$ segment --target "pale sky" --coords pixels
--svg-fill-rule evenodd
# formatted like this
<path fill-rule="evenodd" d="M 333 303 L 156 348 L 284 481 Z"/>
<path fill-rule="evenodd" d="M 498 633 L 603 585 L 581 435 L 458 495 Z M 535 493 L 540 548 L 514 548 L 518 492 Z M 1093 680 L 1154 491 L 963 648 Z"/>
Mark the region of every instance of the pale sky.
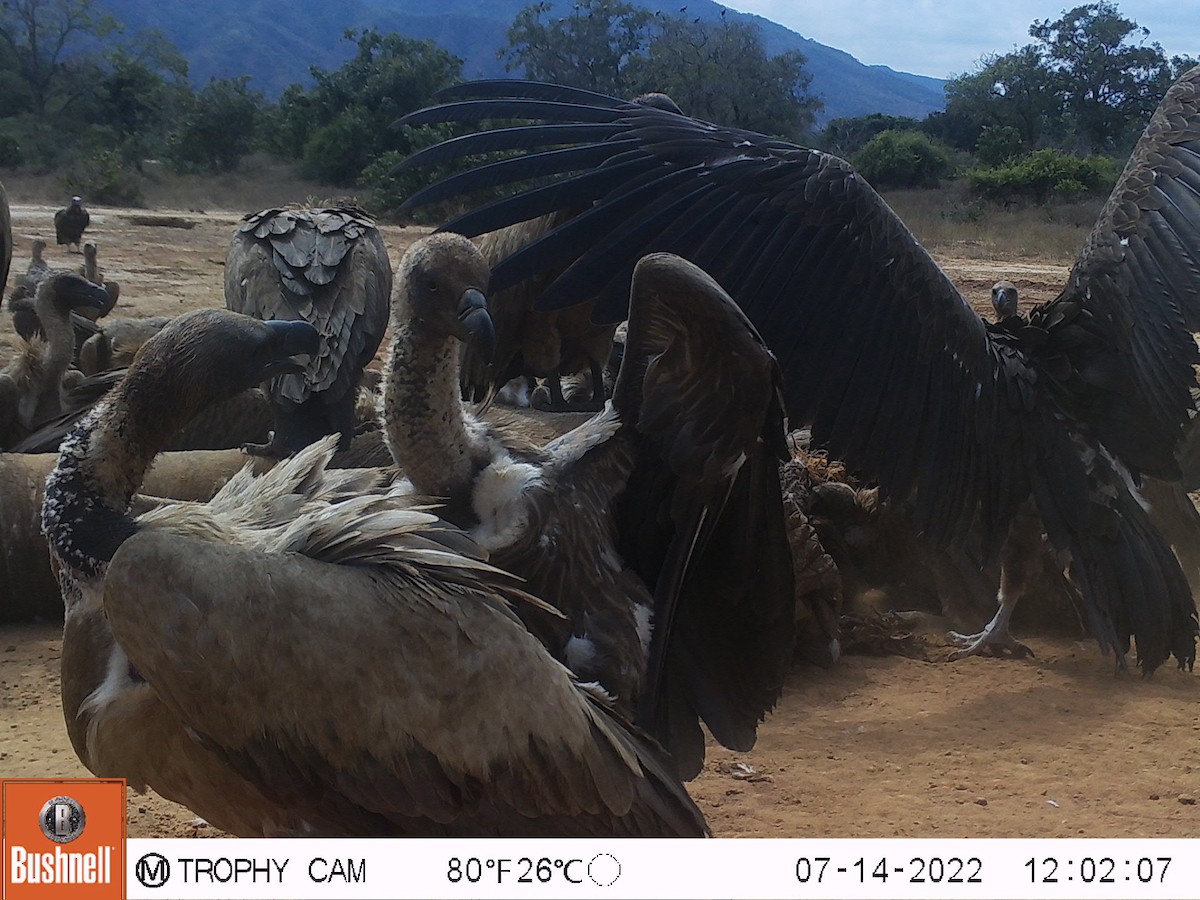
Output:
<path fill-rule="evenodd" d="M 1065 11 L 1084 4 L 1084 0 L 1004 0 L 998 3 L 968 2 L 957 0 L 777 0 L 717 0 L 730 8 L 763 16 L 821 43 L 847 52 L 866 65 L 883 64 L 899 71 L 942 78 L 975 70 L 982 55 L 1004 53 L 1031 42 L 1027 31 L 1034 20 L 1057 20 Z M 1169 57 L 1176 54 L 1200 57 L 1200 4 L 1194 0 L 1117 0 L 1119 14 L 1150 30 L 1146 42 L 1158 42 Z"/>

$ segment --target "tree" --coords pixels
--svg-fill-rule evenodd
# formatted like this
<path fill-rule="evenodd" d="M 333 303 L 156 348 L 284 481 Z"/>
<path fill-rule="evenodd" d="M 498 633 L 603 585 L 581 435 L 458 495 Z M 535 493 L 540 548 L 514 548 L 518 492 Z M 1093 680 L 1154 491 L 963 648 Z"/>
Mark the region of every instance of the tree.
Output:
<path fill-rule="evenodd" d="M 1030 28 L 1030 35 L 1042 42 L 1049 67 L 1059 78 L 1060 90 L 1074 127 L 1095 150 L 1111 150 L 1132 139 L 1152 114 L 1174 73 L 1159 43 L 1144 44 L 1150 32 L 1135 22 L 1120 15 L 1115 3 L 1103 1 L 1074 7 L 1056 21 L 1036 20 Z"/>
<path fill-rule="evenodd" d="M 341 184 L 353 184 L 370 162 L 386 150 L 398 148 L 393 123 L 405 114 L 429 103 L 437 90 L 461 80 L 462 60 L 428 41 L 370 31 L 347 31 L 345 38 L 357 43 L 356 54 L 336 71 L 313 70 L 314 84 L 308 91 L 293 85 L 281 97 L 272 146 L 289 157 L 301 159 L 307 175 Z"/>
<path fill-rule="evenodd" d="M 194 96 L 173 139 L 170 153 L 173 160 L 180 168 L 212 172 L 232 171 L 241 159 L 254 148 L 266 102 L 262 94 L 249 88 L 249 75 L 235 78 L 214 79 Z"/>
<path fill-rule="evenodd" d="M 553 82 L 627 98 L 635 92 L 626 75 L 631 60 L 644 54 L 650 38 L 653 13 L 618 0 L 580 0 L 565 17 L 551 18 L 552 3 L 541 2 L 522 8 L 507 31 L 508 46 L 499 52 L 507 70 L 522 69 L 527 79 Z"/>
<path fill-rule="evenodd" d="M 822 104 L 818 98 L 807 93 L 811 80 L 803 53 L 794 50 L 768 57 L 758 29 L 747 23 L 725 19 L 723 12 L 720 21 L 689 20 L 679 16 L 659 16 L 657 33 L 650 41 L 647 55 L 628 63 L 632 93 L 659 91 L 669 94 L 686 114 L 712 122 L 797 140 L 809 131 Z"/>
<path fill-rule="evenodd" d="M 14 67 L 29 88 L 32 113 L 44 117 L 51 109 L 51 104 L 55 99 L 59 108 L 68 105 L 78 94 L 59 95 L 59 91 L 71 70 L 81 64 L 81 58 L 74 54 L 87 38 L 103 39 L 117 28 L 116 20 L 101 11 L 94 0 L 3 0 L 0 4 L 0 45 L 15 63 Z"/>
<path fill-rule="evenodd" d="M 946 84 L 947 116 L 958 116 L 970 123 L 969 144 L 961 149 L 973 150 L 982 130 L 987 127 L 1015 128 L 1026 151 L 1034 149 L 1050 130 L 1061 129 L 1061 79 L 1047 66 L 1043 49 L 1030 44 L 1008 54 L 986 57 L 979 72 L 954 77 Z"/>

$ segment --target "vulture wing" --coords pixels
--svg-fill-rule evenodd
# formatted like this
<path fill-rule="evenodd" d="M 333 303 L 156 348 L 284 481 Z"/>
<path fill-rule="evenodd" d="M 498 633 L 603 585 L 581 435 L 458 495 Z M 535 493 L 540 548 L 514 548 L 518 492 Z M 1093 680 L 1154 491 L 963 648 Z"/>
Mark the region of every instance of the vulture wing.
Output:
<path fill-rule="evenodd" d="M 758 135 L 568 88 L 534 83 L 480 82 L 446 91 L 447 104 L 407 116 L 408 123 L 531 118 L 549 123 L 470 135 L 411 156 L 406 166 L 494 149 L 526 148 L 528 153 L 488 165 L 490 184 L 529 179 L 539 171 L 554 179 L 463 214 L 443 228 L 471 236 L 561 209 L 586 210 L 493 267 L 493 291 L 547 269 L 566 267 L 538 303 L 548 308 L 596 298 L 596 317 L 613 322 L 625 316 L 627 287 L 635 262 L 649 251 L 670 251 L 695 262 L 727 290 L 762 334 L 782 365 L 786 406 L 794 425 L 811 420 L 814 439 L 896 498 L 913 497 L 917 522 L 937 539 L 947 540 L 979 518 L 994 547 L 1023 499 L 1033 494 L 1056 545 L 1069 548 L 1099 607 L 1092 624 L 1103 646 L 1124 649 L 1135 619 L 1142 663 L 1150 668 L 1193 641 L 1194 608 L 1152 528 L 1138 525 L 1122 467 L 1169 474 L 1175 441 L 1188 414 L 1195 346 L 1183 329 L 1187 293 L 1195 291 L 1200 230 L 1194 215 L 1197 193 L 1196 93 L 1200 69 L 1194 69 L 1172 88 L 1130 164 L 1071 278 L 1082 286 L 1034 315 L 1028 328 L 988 329 L 886 203 L 849 165 L 836 157 Z M 1127 249 L 1115 270 L 1100 247 Z M 1157 295 L 1143 299 L 1135 287 L 1152 283 Z M 1108 419 L 1088 420 L 1097 407 L 1109 410 Z M 1145 602 L 1154 614 L 1127 613 Z M 1170 391 L 1150 392 L 1174 378 Z"/>
<path fill-rule="evenodd" d="M 310 535 L 306 554 L 276 553 L 197 540 L 164 529 L 146 528 L 123 543 L 107 571 L 104 604 L 114 634 L 135 668 L 196 736 L 274 802 L 293 810 L 316 834 L 437 836 L 702 835 L 703 819 L 678 781 L 666 773 L 660 749 L 614 716 L 555 663 L 509 611 L 504 595 L 514 595 L 511 578 L 456 554 L 433 537 L 395 563 L 401 552 L 387 544 L 365 550 L 361 537 L 332 528 L 327 536 Z M 373 564 L 372 555 L 392 557 L 393 564 Z"/>
<path fill-rule="evenodd" d="M 614 587 L 605 597 L 622 596 L 621 581 L 631 570 L 650 591 L 653 615 L 647 670 L 636 704 L 638 722 L 666 744 L 685 779 L 697 774 L 705 758 L 700 718 L 723 745 L 746 751 L 753 746 L 758 723 L 777 701 L 792 658 L 795 612 L 791 563 L 778 478 L 784 431 L 777 365 L 751 324 L 713 280 L 689 262 L 667 254 L 653 254 L 640 262 L 633 277 L 626 351 L 610 409 L 544 448 L 554 459 L 554 505 L 529 532 L 535 537 L 520 560 L 496 559 L 536 584 L 556 578 L 544 595 L 595 606 L 573 620 L 596 621 L 596 631 L 629 632 L 602 626 L 603 615 L 634 612 L 602 609 L 604 598 L 588 597 L 587 580 L 612 563 L 605 552 L 619 556 Z M 603 510 L 604 524 L 585 517 L 583 511 Z M 589 548 L 588 543 L 612 541 L 612 550 Z M 565 546 L 571 566 L 554 557 Z"/>

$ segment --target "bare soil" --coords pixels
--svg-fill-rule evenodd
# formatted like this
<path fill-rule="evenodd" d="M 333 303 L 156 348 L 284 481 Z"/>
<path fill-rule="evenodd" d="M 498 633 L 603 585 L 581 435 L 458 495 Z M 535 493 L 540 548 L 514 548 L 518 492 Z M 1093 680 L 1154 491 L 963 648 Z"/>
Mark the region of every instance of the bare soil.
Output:
<path fill-rule="evenodd" d="M 1033 660 L 981 659 L 947 662 L 948 652 L 937 631 L 925 643 L 927 658 L 848 656 L 828 671 L 798 664 L 775 713 L 763 724 L 756 749 L 740 755 L 714 746 L 705 770 L 690 787 L 717 836 L 944 837 L 1200 837 L 1195 805 L 1200 801 L 1200 677 L 1164 668 L 1147 680 L 1131 673 L 1114 676 L 1114 664 L 1089 641 L 1021 634 L 1039 655 Z M 222 265 L 230 235 L 241 213 L 160 209 L 146 211 L 96 208 L 90 230 L 108 278 L 121 282 L 121 303 L 112 315 L 150 316 L 222 304 Z M 0 777 L 86 776 L 67 739 L 58 697 L 60 628 L 50 623 L 0 627 Z M 938 259 L 977 308 L 986 311 L 991 283 L 1001 277 L 1015 281 L 1029 303 L 1055 296 L 1070 260 L 1028 260 L 1012 265 L 960 258 L 949 253 Z M 129 795 L 129 835 L 187 837 L 219 834 L 182 808 L 155 795 Z M 52 236 L 52 206 L 24 205 L 16 195 L 14 272 L 24 271 L 32 238 Z M 421 229 L 384 227 L 394 263 Z M 0 317 L 0 365 L 6 363 L 18 341 L 7 315 Z M 51 264 L 78 266 L 82 258 L 51 245 Z M 172 217 L 196 223 L 189 229 L 162 223 Z"/>

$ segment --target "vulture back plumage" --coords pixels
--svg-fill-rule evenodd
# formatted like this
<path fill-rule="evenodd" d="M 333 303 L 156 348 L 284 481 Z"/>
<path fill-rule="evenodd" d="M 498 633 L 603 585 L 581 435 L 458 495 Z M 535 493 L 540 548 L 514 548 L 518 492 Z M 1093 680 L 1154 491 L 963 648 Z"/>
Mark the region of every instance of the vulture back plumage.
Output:
<path fill-rule="evenodd" d="M 294 451 L 323 435 L 340 431 L 347 446 L 353 432 L 355 395 L 363 367 L 374 357 L 387 326 L 392 272 L 385 245 L 373 220 L 355 206 L 307 208 L 272 208 L 247 215 L 234 235 L 225 265 L 226 308 L 265 320 L 304 320 L 315 326 L 322 336 L 322 349 L 301 374 L 279 377 L 267 387 L 277 414 L 275 442 L 285 451 Z"/>
<path fill-rule="evenodd" d="M 498 150 L 525 152 L 452 176 L 409 198 L 408 209 L 487 185 L 519 184 L 518 193 L 466 212 L 443 227 L 470 236 L 564 209 L 586 209 L 493 267 L 493 291 L 556 267 L 565 270 L 543 293 L 537 305 L 550 309 L 592 299 L 600 322 L 624 318 L 629 276 L 638 258 L 650 251 L 676 252 L 709 272 L 741 306 L 780 360 L 791 424 L 812 423 L 813 439 L 896 499 L 911 498 L 919 526 L 944 541 L 978 521 L 993 546 L 1031 495 L 1054 544 L 1071 552 L 1073 570 L 1088 600 L 1093 631 L 1104 648 L 1123 652 L 1135 635 L 1140 663 L 1150 671 L 1172 653 L 1188 663 L 1194 658 L 1195 608 L 1178 566 L 1140 507 L 1133 486 L 1140 472 L 1172 477 L 1175 445 L 1188 416 L 1196 348 L 1190 332 L 1200 326 L 1200 67 L 1185 74 L 1166 94 L 1083 248 L 1062 294 L 1024 319 L 987 327 L 894 212 L 851 166 L 830 154 L 582 90 L 528 82 L 480 82 L 447 89 L 444 104 L 406 116 L 407 124 L 517 119 L 533 122 L 454 138 L 413 155 L 403 165 L 410 168 Z"/>

